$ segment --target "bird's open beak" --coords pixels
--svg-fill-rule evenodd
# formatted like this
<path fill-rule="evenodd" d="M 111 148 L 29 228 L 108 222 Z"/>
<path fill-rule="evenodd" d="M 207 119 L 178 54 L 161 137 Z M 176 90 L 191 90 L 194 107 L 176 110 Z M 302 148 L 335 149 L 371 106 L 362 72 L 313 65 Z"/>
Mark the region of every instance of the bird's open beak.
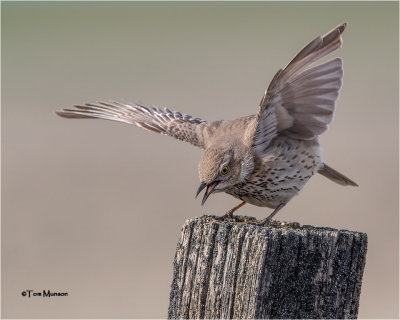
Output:
<path fill-rule="evenodd" d="M 219 181 L 214 181 L 208 184 L 204 182 L 201 183 L 198 189 L 196 194 L 196 198 L 205 187 L 206 189 L 206 190 L 202 200 L 202 203 L 201 203 L 203 206 L 209 196 L 213 191 L 217 185 L 218 185 Z"/>

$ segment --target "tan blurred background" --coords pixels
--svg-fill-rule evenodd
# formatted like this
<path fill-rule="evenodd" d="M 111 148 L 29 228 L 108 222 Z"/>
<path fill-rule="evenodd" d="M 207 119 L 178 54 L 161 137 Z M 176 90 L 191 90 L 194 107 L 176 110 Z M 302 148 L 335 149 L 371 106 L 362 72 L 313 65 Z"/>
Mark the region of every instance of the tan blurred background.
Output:
<path fill-rule="evenodd" d="M 344 34 L 344 47 L 335 54 L 344 58 L 345 77 L 334 121 L 327 133 L 321 137 L 326 162 L 359 183 L 359 188 L 341 187 L 320 176 L 313 177 L 301 194 L 278 214 L 278 219 L 366 232 L 370 238 L 359 312 L 360 318 L 398 318 L 398 312 L 398 32 L 398 3 L 358 2 L 262 2 L 248 3 L 92 2 L 2 2 L 2 316 L 24 318 L 164 318 L 167 314 L 174 253 L 181 227 L 186 219 L 205 214 L 222 214 L 238 201 L 223 194 L 212 196 L 203 208 L 193 196 L 198 186 L 197 164 L 201 151 L 189 145 L 130 126 L 106 121 L 68 120 L 56 117 L 55 110 L 77 104 L 107 99 L 121 99 L 169 107 L 207 120 L 230 119 L 256 112 L 258 104 L 273 75 L 313 38 L 346 21 L 350 24 Z M 22 297 L 21 292 L 26 289 L 68 292 L 68 297 L 44 299 Z M 271 210 L 246 205 L 239 213 L 264 218 Z"/>

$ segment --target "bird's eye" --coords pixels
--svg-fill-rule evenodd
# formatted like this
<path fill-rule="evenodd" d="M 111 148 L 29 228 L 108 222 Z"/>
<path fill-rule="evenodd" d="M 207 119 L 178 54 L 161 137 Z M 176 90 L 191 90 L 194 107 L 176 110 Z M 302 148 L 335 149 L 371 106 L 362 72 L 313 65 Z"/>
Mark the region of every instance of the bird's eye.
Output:
<path fill-rule="evenodd" d="M 226 166 L 224 166 L 221 170 L 221 174 L 224 175 L 226 175 L 229 171 L 228 167 Z"/>

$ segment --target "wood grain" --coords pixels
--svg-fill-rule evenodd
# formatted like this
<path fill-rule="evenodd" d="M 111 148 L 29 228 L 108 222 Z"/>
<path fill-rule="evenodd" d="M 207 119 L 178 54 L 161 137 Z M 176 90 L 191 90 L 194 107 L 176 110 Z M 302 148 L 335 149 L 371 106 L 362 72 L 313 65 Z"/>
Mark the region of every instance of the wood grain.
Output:
<path fill-rule="evenodd" d="M 282 224 L 276 222 L 271 226 L 265 227 L 255 226 L 254 218 L 242 217 L 237 222 L 227 221 L 217 221 L 211 216 L 203 216 L 187 221 L 184 226 L 178 243 L 175 257 L 168 318 L 319 318 L 357 318 L 362 278 L 365 263 L 367 247 L 367 237 L 365 233 L 308 226 L 300 227 L 298 223 Z"/>

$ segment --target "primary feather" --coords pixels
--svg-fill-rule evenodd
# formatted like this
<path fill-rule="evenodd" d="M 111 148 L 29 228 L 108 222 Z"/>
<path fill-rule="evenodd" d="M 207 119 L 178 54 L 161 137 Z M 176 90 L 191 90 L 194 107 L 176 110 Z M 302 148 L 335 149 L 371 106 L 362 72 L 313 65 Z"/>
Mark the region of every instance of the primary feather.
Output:
<path fill-rule="evenodd" d="M 201 131 L 207 122 L 199 118 L 195 118 L 191 116 L 176 111 L 172 111 L 166 108 L 163 109 L 135 104 L 125 104 L 117 102 L 100 102 L 96 104 L 75 105 L 75 109 L 65 109 L 57 113 L 59 116 L 67 118 L 97 118 L 122 122 L 130 124 L 134 124 L 147 130 L 162 134 L 168 135 L 177 139 L 188 142 L 199 147 L 204 148 L 204 143 Z"/>
<path fill-rule="evenodd" d="M 258 123 L 254 138 L 254 146 L 258 154 L 262 156 L 267 150 L 272 140 L 279 134 L 302 140 L 312 140 L 325 131 L 332 120 L 336 102 L 342 83 L 343 71 L 341 58 L 337 58 L 313 67 L 313 63 L 341 46 L 341 35 L 347 24 L 342 24 L 322 37 L 318 37 L 301 50 L 285 68 L 278 71 L 271 82 L 261 101 L 258 116 Z"/>

